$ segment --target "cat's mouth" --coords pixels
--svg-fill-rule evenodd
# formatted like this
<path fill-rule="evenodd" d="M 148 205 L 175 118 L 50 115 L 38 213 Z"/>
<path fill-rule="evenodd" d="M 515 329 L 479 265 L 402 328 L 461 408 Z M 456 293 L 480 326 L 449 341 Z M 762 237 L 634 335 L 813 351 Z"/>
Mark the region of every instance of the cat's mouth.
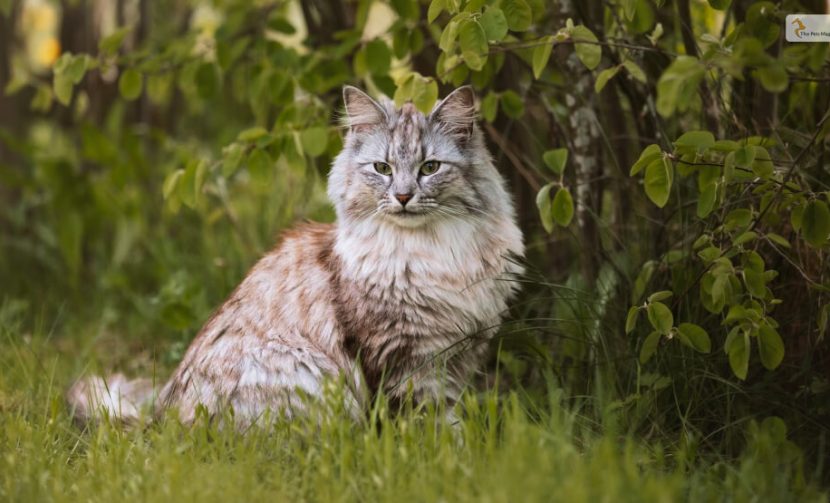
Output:
<path fill-rule="evenodd" d="M 384 213 L 385 216 L 395 224 L 405 227 L 416 227 L 422 225 L 427 221 L 428 211 L 409 209 L 401 209 L 398 211 Z"/>

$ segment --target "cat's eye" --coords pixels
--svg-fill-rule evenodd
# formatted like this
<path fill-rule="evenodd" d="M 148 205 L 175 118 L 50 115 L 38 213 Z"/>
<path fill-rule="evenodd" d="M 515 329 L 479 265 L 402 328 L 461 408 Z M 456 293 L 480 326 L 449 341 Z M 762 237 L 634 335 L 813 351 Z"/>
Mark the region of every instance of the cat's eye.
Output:
<path fill-rule="evenodd" d="M 425 161 L 421 167 L 420 172 L 421 175 L 427 175 L 425 176 L 431 175 L 438 171 L 440 165 L 440 161 Z"/>
<path fill-rule="evenodd" d="M 392 169 L 390 165 L 386 163 L 382 162 L 375 162 L 373 165 L 375 170 L 379 173 L 383 175 L 388 176 L 392 174 Z"/>

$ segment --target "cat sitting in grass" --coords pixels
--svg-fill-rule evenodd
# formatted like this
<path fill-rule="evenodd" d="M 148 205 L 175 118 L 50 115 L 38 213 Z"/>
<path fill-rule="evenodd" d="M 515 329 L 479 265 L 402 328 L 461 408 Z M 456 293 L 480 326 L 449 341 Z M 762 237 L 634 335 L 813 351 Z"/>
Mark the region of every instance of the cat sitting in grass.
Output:
<path fill-rule="evenodd" d="M 335 158 L 328 181 L 328 194 L 338 214 L 335 224 L 306 224 L 284 234 L 279 245 L 261 259 L 198 333 L 172 377 L 159 391 L 149 379 L 128 380 L 121 375 L 81 378 L 68 392 L 69 403 L 78 419 L 88 420 L 103 416 L 135 421 L 151 406 L 156 414 L 173 408 L 183 422 L 192 422 L 201 407 L 212 417 L 232 407 L 234 421 L 242 428 L 265 417 L 290 417 L 302 412 L 309 398 L 321 397 L 326 380 L 345 378 L 349 410 L 357 417 L 366 401 L 382 391 L 393 403 L 409 396 L 416 403 L 444 401 L 451 406 L 485 355 L 488 341 L 497 329 L 516 288 L 515 276 L 522 271 L 516 260 L 524 255 L 523 240 L 504 181 L 495 168 L 476 120 L 474 93 L 470 87 L 456 88 L 426 116 L 408 102 L 398 110 L 391 101 L 378 102 L 355 87 L 344 87 L 346 133 L 343 151 Z"/>

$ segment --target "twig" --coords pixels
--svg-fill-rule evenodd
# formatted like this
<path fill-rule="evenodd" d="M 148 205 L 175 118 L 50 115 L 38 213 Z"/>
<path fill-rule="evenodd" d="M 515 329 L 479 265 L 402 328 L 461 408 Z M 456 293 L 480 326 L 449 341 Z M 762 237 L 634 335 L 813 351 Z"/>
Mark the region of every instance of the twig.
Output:
<path fill-rule="evenodd" d="M 819 135 L 825 122 L 830 118 L 830 109 L 828 109 L 821 120 L 818 123 L 814 132 L 809 142 L 803 148 L 794 159 L 790 167 L 782 180 L 782 184 L 778 186 L 778 188 L 769 203 L 761 210 L 759 214 L 754 220 L 750 230 L 754 230 L 758 224 L 780 196 L 784 187 L 794 173 L 796 168 L 801 160 L 812 147 Z"/>
<path fill-rule="evenodd" d="M 534 192 L 538 192 L 541 188 L 541 184 L 536 178 L 531 170 L 528 169 L 517 155 L 513 152 L 505 138 L 490 124 L 485 122 L 485 128 L 490 136 L 508 158 L 513 166 L 528 183 L 533 188 Z"/>

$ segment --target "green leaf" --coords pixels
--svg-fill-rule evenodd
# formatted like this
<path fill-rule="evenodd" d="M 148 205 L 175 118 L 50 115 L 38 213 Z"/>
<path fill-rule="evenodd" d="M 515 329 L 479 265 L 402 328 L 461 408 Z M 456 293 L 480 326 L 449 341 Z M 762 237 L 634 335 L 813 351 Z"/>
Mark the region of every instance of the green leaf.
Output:
<path fill-rule="evenodd" d="M 651 2 L 647 0 L 637 0 L 634 2 L 635 6 L 634 14 L 627 24 L 630 30 L 635 34 L 644 34 L 654 26 L 655 18 L 655 13 L 651 6 Z"/>
<path fill-rule="evenodd" d="M 391 51 L 385 42 L 380 39 L 375 39 L 366 44 L 365 48 L 367 68 L 371 74 L 375 76 L 388 74 L 391 64 Z"/>
<path fill-rule="evenodd" d="M 715 139 L 712 133 L 708 131 L 689 131 L 680 136 L 675 142 L 676 147 L 686 147 L 695 149 L 698 152 L 702 153 L 715 145 Z"/>
<path fill-rule="evenodd" d="M 143 84 L 143 77 L 141 73 L 134 69 L 131 68 L 124 71 L 120 76 L 118 85 L 121 96 L 127 100 L 135 100 L 141 95 Z"/>
<path fill-rule="evenodd" d="M 632 332 L 635 329 L 641 307 L 637 306 L 632 306 L 629 310 L 627 314 L 625 325 L 625 333 L 628 334 Z"/>
<path fill-rule="evenodd" d="M 728 230 L 732 230 L 746 228 L 750 223 L 752 219 L 752 213 L 750 209 L 744 208 L 739 208 L 729 212 L 724 221 L 724 227 Z"/>
<path fill-rule="evenodd" d="M 656 302 L 664 300 L 670 298 L 673 294 L 673 292 L 669 290 L 662 290 L 664 291 L 659 291 L 652 294 L 647 298 L 647 302 Z"/>
<path fill-rule="evenodd" d="M 764 298 L 766 295 L 766 291 L 764 273 L 746 269 L 743 272 L 744 282 L 749 293 L 754 297 L 760 299 Z"/>
<path fill-rule="evenodd" d="M 444 9 L 446 0 L 432 0 L 428 8 L 427 17 L 428 23 L 432 24 L 435 20 L 441 13 Z"/>
<path fill-rule="evenodd" d="M 177 193 L 180 201 L 190 208 L 195 208 L 198 202 L 199 195 L 200 195 L 206 172 L 206 163 L 197 159 L 191 159 L 188 163 L 183 174 L 176 185 Z"/>
<path fill-rule="evenodd" d="M 126 35 L 131 29 L 130 27 L 123 27 L 116 30 L 99 42 L 99 51 L 107 55 L 112 55 L 116 53 L 121 46 Z"/>
<path fill-rule="evenodd" d="M 166 200 L 170 199 L 175 192 L 180 179 L 185 173 L 184 169 L 178 169 L 168 175 L 167 175 L 163 183 L 162 189 L 163 197 Z"/>
<path fill-rule="evenodd" d="M 289 35 L 296 33 L 296 29 L 286 18 L 282 17 L 274 17 L 267 22 L 268 28 L 277 32 Z"/>
<path fill-rule="evenodd" d="M 582 63 L 590 70 L 595 69 L 600 63 L 602 52 L 601 46 L 597 44 L 598 40 L 591 30 L 582 25 L 576 25 L 571 31 L 571 36 L 574 41 L 576 54 Z"/>
<path fill-rule="evenodd" d="M 717 184 L 711 183 L 705 186 L 700 192 L 697 204 L 696 214 L 700 218 L 705 218 L 713 211 L 717 198 Z"/>
<path fill-rule="evenodd" d="M 263 136 L 267 135 L 269 133 L 265 128 L 257 126 L 244 130 L 238 134 L 237 139 L 244 142 L 251 142 L 256 140 Z"/>
<path fill-rule="evenodd" d="M 634 79 L 640 82 L 645 83 L 647 82 L 647 77 L 645 73 L 634 61 L 630 60 L 625 60 L 622 64 L 623 66 Z"/>
<path fill-rule="evenodd" d="M 807 203 L 804 209 L 801 221 L 801 228 L 804 239 L 810 244 L 814 246 L 821 246 L 826 242 L 830 233 L 830 210 L 825 202 L 818 200 L 814 200 Z"/>
<path fill-rule="evenodd" d="M 750 342 L 749 335 L 745 332 L 742 334 L 738 333 L 729 340 L 726 349 L 728 354 L 730 366 L 737 377 L 742 380 L 746 379 L 748 371 L 749 356 L 750 350 Z"/>
<path fill-rule="evenodd" d="M 272 161 L 270 156 L 265 150 L 259 149 L 254 149 L 248 159 L 247 168 L 253 182 L 259 184 L 264 184 L 269 181 L 272 169 Z"/>
<path fill-rule="evenodd" d="M 679 56 L 663 73 L 657 83 L 657 94 L 656 107 L 659 114 L 664 117 L 668 117 L 674 114 L 675 110 L 685 111 L 688 107 L 690 100 L 684 98 L 695 92 L 700 81 L 704 75 L 705 70 L 699 59 L 689 56 Z"/>
<path fill-rule="evenodd" d="M 501 103 L 502 109 L 509 118 L 520 118 L 524 113 L 524 104 L 522 99 L 514 90 L 506 90 L 501 97 Z"/>
<path fill-rule="evenodd" d="M 783 359 L 785 352 L 783 342 L 780 335 L 775 329 L 768 325 L 762 324 L 758 331 L 758 346 L 760 359 L 764 367 L 769 370 L 773 370 L 779 366 Z"/>
<path fill-rule="evenodd" d="M 774 173 L 774 167 L 769 153 L 763 146 L 753 145 L 752 148 L 754 152 L 754 158 L 751 166 L 753 173 L 762 178 L 767 179 L 771 177 Z"/>
<path fill-rule="evenodd" d="M 708 2 L 712 8 L 723 11 L 728 9 L 731 3 L 731 0 L 708 0 Z"/>
<path fill-rule="evenodd" d="M 647 313 L 649 321 L 654 328 L 660 333 L 665 335 L 669 333 L 673 325 L 673 316 L 671 310 L 665 305 L 659 302 L 653 302 L 647 305 Z"/>
<path fill-rule="evenodd" d="M 317 157 L 323 154 L 326 150 L 328 142 L 328 129 L 325 127 L 313 127 L 303 130 L 301 133 L 301 142 L 305 153 L 312 157 Z"/>
<path fill-rule="evenodd" d="M 698 252 L 698 256 L 707 264 L 717 259 L 721 255 L 721 251 L 718 247 L 710 246 Z"/>
<path fill-rule="evenodd" d="M 750 168 L 755 158 L 755 149 L 751 146 L 743 146 L 735 152 L 734 160 L 736 165 L 743 168 Z"/>
<path fill-rule="evenodd" d="M 743 233 L 736 237 L 733 241 L 733 246 L 738 246 L 754 240 L 757 238 L 757 233 L 753 231 L 748 231 Z"/>
<path fill-rule="evenodd" d="M 532 22 L 532 13 L 531 9 L 525 0 L 504 0 L 501 5 L 504 14 L 509 28 L 511 30 L 519 32 L 528 30 Z"/>
<path fill-rule="evenodd" d="M 659 331 L 653 331 L 647 336 L 642 345 L 639 355 L 639 360 L 641 364 L 644 364 L 651 359 L 655 352 L 662 335 Z"/>
<path fill-rule="evenodd" d="M 457 38 L 460 24 L 456 20 L 452 20 L 447 25 L 442 32 L 439 41 L 439 48 L 443 51 L 448 54 L 452 52 Z"/>
<path fill-rule="evenodd" d="M 763 48 L 767 48 L 779 40 L 780 28 L 780 22 L 776 16 L 777 6 L 771 2 L 767 1 L 756 2 L 751 3 L 746 12 L 744 25 L 741 34 L 745 36 L 753 37 L 760 40 Z"/>
<path fill-rule="evenodd" d="M 598 74 L 595 82 L 594 89 L 596 93 L 601 92 L 606 85 L 608 81 L 619 73 L 621 66 L 619 65 L 605 69 Z"/>
<path fill-rule="evenodd" d="M 632 293 L 631 302 L 635 304 L 639 302 L 653 274 L 656 267 L 655 261 L 651 260 L 645 262 L 634 282 L 634 286 Z"/>
<path fill-rule="evenodd" d="M 227 178 L 231 176 L 236 172 L 240 165 L 244 152 L 242 145 L 235 143 L 223 149 L 222 175 Z"/>
<path fill-rule="evenodd" d="M 87 70 L 88 62 L 86 55 L 80 55 L 73 57 L 65 69 L 64 73 L 70 78 L 73 84 L 79 84 L 83 78 Z"/>
<path fill-rule="evenodd" d="M 476 71 L 481 70 L 486 62 L 488 53 L 488 44 L 486 35 L 480 23 L 471 19 L 466 21 L 461 25 L 458 36 L 462 55 L 463 58 L 469 68 Z"/>
<path fill-rule="evenodd" d="M 558 149 L 548 150 L 543 155 L 543 160 L 546 166 L 558 175 L 562 174 L 566 165 L 568 157 L 568 152 L 567 148 L 560 148 Z"/>
<path fill-rule="evenodd" d="M 552 212 L 553 220 L 559 225 L 566 228 L 570 223 L 574 215 L 574 205 L 572 197 L 569 190 L 563 186 L 555 194 L 552 205 Z"/>
<path fill-rule="evenodd" d="M 554 184 L 550 183 L 542 187 L 538 193 L 536 199 L 536 203 L 543 226 L 548 233 L 552 232 L 554 225 L 552 213 L 552 204 L 550 196 L 550 191 Z"/>
<path fill-rule="evenodd" d="M 395 57 L 399 59 L 403 59 L 409 54 L 409 31 L 405 28 L 401 28 L 394 31 L 393 38 L 393 52 Z"/>
<path fill-rule="evenodd" d="M 782 64 L 772 64 L 758 69 L 757 74 L 762 86 L 768 91 L 774 93 L 779 93 L 785 91 L 789 86 L 789 77 L 786 70 Z"/>
<path fill-rule="evenodd" d="M 661 208 L 665 206 L 669 198 L 673 179 L 672 166 L 668 159 L 661 156 L 650 163 L 646 168 L 644 180 L 646 194 L 653 203 Z"/>
<path fill-rule="evenodd" d="M 688 341 L 690 346 L 697 351 L 703 353 L 709 353 L 711 350 L 711 341 L 707 332 L 701 327 L 695 324 L 689 323 L 681 323 L 678 327 L 678 332 L 683 336 L 682 341 L 684 337 Z"/>
<path fill-rule="evenodd" d="M 790 216 L 790 221 L 792 226 L 795 231 L 800 231 L 802 227 L 803 217 L 805 205 L 799 205 L 792 208 Z"/>
<path fill-rule="evenodd" d="M 482 118 L 488 122 L 492 123 L 495 119 L 498 111 L 498 106 L 499 96 L 495 93 L 491 91 L 481 100 L 480 111 Z"/>
<path fill-rule="evenodd" d="M 554 41 L 555 40 L 553 36 L 547 36 L 542 39 L 541 45 L 536 46 L 532 55 L 532 67 L 534 76 L 537 80 L 541 76 L 549 61 L 553 47 Z"/>
<path fill-rule="evenodd" d="M 434 79 L 427 77 L 421 77 L 419 74 L 415 79 L 414 91 L 411 98 L 413 103 L 422 113 L 427 114 L 433 107 L 438 97 L 438 88 L 437 83 Z"/>
<path fill-rule="evenodd" d="M 766 238 L 776 244 L 785 248 L 791 248 L 791 245 L 787 239 L 780 235 L 770 232 L 766 234 Z"/>
<path fill-rule="evenodd" d="M 499 8 L 495 7 L 487 7 L 486 9 L 479 19 L 479 21 L 485 32 L 488 41 L 501 41 L 508 34 L 508 23 L 503 11 Z"/>
<path fill-rule="evenodd" d="M 654 160 L 662 156 L 662 151 L 658 145 L 654 144 L 650 144 L 644 149 L 636 163 L 632 167 L 630 171 L 630 176 L 634 176 L 638 173 Z"/>
<path fill-rule="evenodd" d="M 62 105 L 68 106 L 72 98 L 73 90 L 73 82 L 66 74 L 63 73 L 55 75 L 53 82 L 53 91 L 55 96 Z"/>

